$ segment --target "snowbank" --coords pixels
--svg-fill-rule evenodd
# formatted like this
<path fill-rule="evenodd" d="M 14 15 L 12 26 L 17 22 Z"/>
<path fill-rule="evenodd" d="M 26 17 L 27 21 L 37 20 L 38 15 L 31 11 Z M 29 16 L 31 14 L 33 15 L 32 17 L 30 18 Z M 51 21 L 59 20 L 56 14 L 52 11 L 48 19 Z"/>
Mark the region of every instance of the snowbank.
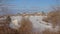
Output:
<path fill-rule="evenodd" d="M 57 28 L 52 28 L 52 24 L 51 23 L 47 23 L 41 20 L 46 17 L 48 16 L 25 16 L 25 18 L 29 18 L 30 22 L 31 21 L 33 25 L 32 28 L 33 26 L 33 31 L 40 31 L 41 32 L 47 29 L 49 29 L 51 31 L 58 31 L 58 26 L 55 27 Z M 12 19 L 12 23 L 10 23 L 10 27 L 16 29 L 20 27 L 22 25 L 18 23 L 22 23 L 20 22 L 22 18 L 22 16 L 13 16 L 11 17 Z M 47 26 L 47 24 L 48 24 L 48 25 Z"/>

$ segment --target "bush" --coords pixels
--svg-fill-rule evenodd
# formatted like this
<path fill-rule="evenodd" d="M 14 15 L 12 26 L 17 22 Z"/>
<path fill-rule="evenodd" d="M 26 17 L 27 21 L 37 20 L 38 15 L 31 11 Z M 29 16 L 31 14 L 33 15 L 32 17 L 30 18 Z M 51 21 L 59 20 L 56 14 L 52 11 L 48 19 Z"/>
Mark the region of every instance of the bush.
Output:
<path fill-rule="evenodd" d="M 32 34 L 32 25 L 31 21 L 28 20 L 30 19 L 26 19 L 24 17 L 21 21 L 21 27 L 19 29 L 20 34 Z"/>

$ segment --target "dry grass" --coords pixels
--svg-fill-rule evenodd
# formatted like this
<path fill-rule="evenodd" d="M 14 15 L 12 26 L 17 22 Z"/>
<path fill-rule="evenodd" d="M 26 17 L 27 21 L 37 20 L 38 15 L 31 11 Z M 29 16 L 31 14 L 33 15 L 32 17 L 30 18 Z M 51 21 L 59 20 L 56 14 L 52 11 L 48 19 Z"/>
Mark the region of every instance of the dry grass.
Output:
<path fill-rule="evenodd" d="M 12 29 L 8 27 L 9 26 L 5 24 L 9 24 L 9 20 L 8 22 L 9 19 L 8 19 L 4 22 L 4 26 L 0 26 L 0 34 L 40 34 L 40 32 L 35 32 L 31 31 L 33 30 L 32 24 L 33 25 L 31 21 L 29 21 L 28 17 L 27 19 L 23 18 L 21 21 L 21 27 L 17 30 Z M 48 29 L 44 31 L 43 30 L 42 34 L 60 34 L 60 31 L 56 32 L 49 31 Z M 51 18 L 56 19 L 54 17 Z M 55 13 L 54 15 L 56 16 Z"/>
<path fill-rule="evenodd" d="M 51 30 L 47 29 L 41 33 L 46 34 L 60 34 L 60 31 L 55 32 L 53 31 L 49 31 Z"/>
<path fill-rule="evenodd" d="M 29 19 L 22 18 L 24 19 L 21 20 L 22 24 L 21 22 L 21 27 L 19 29 L 20 34 L 32 34 L 32 24 L 29 20 Z"/>
<path fill-rule="evenodd" d="M 48 22 L 53 24 L 53 26 L 59 25 L 60 27 L 60 11 L 56 10 L 57 11 L 50 12 L 48 13 L 47 18 L 44 19 L 44 21 Z"/>

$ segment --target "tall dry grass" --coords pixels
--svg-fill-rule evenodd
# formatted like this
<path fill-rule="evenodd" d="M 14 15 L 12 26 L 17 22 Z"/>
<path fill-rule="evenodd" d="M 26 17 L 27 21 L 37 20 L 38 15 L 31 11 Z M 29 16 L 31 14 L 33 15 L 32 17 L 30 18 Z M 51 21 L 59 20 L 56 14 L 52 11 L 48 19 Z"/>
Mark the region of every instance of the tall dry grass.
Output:
<path fill-rule="evenodd" d="M 58 10 L 54 10 L 48 13 L 47 18 L 44 19 L 44 21 L 45 21 L 52 24 L 54 29 L 56 25 L 57 26 L 58 24 L 59 28 L 59 31 L 57 32 L 52 31 L 54 32 L 52 32 L 48 30 L 46 30 L 42 33 L 46 34 L 44 33 L 48 34 L 46 33 L 51 34 L 60 34 L 60 10 L 56 9 Z"/>
<path fill-rule="evenodd" d="M 53 24 L 53 26 L 59 25 L 60 27 L 60 10 L 56 10 L 49 12 L 47 16 L 48 17 L 43 20 L 45 21 Z"/>
<path fill-rule="evenodd" d="M 53 25 L 54 26 L 59 25 L 60 27 L 60 11 L 56 11 L 48 14 L 48 19 L 50 20 L 49 23 L 50 21 Z"/>
<path fill-rule="evenodd" d="M 51 31 L 48 29 L 46 29 L 46 30 L 41 33 L 44 34 L 60 34 L 59 30 L 58 32 L 52 31 Z"/>
<path fill-rule="evenodd" d="M 22 18 L 21 23 L 21 27 L 19 29 L 20 34 L 32 34 L 32 24 L 30 20 L 29 22 L 29 19 Z"/>

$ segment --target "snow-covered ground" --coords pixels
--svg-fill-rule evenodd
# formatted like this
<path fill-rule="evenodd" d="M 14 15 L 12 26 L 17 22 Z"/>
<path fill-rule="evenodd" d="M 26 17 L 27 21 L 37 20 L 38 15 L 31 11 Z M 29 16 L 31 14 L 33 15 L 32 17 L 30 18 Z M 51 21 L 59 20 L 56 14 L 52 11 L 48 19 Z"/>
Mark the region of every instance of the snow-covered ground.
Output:
<path fill-rule="evenodd" d="M 21 26 L 20 21 L 21 23 L 22 16 L 13 16 L 12 15 L 11 20 L 12 21 L 9 26 L 14 29 L 16 29 L 20 27 Z"/>
<path fill-rule="evenodd" d="M 57 31 L 58 30 L 58 26 L 55 27 L 57 28 L 52 28 L 52 24 L 50 23 L 44 22 L 42 19 L 48 16 L 32 16 L 29 18 L 33 25 L 34 30 L 41 31 L 41 32 L 47 29 L 49 29 L 51 31 Z M 47 24 L 48 24 L 48 25 L 47 26 Z"/>
<path fill-rule="evenodd" d="M 48 16 L 29 16 L 31 17 L 25 16 L 25 18 L 30 18 L 28 19 L 32 22 L 33 26 L 33 30 L 36 31 L 40 31 L 41 32 L 47 29 L 51 30 L 52 31 L 57 31 L 58 29 L 58 25 L 56 28 L 52 28 L 52 24 L 51 23 L 47 23 L 41 20 L 46 17 Z M 12 19 L 12 23 L 10 23 L 10 27 L 16 29 L 20 27 L 22 25 L 18 23 L 22 23 L 20 22 L 22 18 L 22 16 L 13 16 L 11 17 Z M 47 24 L 48 24 L 48 25 L 47 26 Z"/>
<path fill-rule="evenodd" d="M 7 18 L 5 17 L 1 17 L 0 20 L 5 20 Z"/>

